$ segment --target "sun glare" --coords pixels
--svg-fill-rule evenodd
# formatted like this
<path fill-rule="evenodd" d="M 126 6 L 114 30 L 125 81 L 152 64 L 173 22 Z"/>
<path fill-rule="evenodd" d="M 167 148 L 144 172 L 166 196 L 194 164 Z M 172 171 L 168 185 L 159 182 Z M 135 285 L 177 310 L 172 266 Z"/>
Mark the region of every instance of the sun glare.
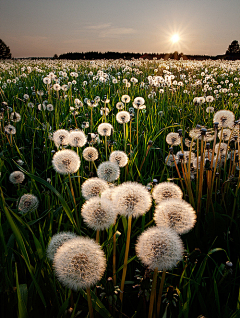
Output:
<path fill-rule="evenodd" d="M 178 34 L 173 34 L 175 35 L 172 35 L 171 39 L 172 43 L 177 43 L 179 40 L 180 39 Z"/>

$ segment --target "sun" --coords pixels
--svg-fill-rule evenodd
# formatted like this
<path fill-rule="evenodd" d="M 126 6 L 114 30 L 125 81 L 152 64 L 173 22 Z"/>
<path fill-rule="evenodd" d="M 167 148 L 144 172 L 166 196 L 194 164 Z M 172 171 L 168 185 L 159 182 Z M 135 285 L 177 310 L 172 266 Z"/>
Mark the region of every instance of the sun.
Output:
<path fill-rule="evenodd" d="M 180 39 L 178 34 L 174 34 L 173 36 L 172 34 L 171 41 L 173 43 L 177 43 Z"/>

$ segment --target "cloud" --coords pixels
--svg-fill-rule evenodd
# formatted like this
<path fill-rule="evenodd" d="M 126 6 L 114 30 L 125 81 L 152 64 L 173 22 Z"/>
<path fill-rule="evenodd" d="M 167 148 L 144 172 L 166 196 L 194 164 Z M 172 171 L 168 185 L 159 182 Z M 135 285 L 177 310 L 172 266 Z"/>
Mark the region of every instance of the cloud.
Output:
<path fill-rule="evenodd" d="M 100 30 L 105 29 L 110 27 L 111 25 L 110 23 L 107 23 L 103 24 L 95 25 L 87 26 L 86 29 L 93 30 Z"/>
<path fill-rule="evenodd" d="M 127 35 L 132 34 L 137 32 L 132 28 L 122 27 L 115 27 L 110 24 L 112 23 L 106 23 L 104 24 L 92 25 L 84 27 L 88 30 L 97 31 L 98 31 L 98 37 L 101 38 L 115 38 L 119 36 Z"/>
<path fill-rule="evenodd" d="M 99 33 L 99 37 L 102 38 L 106 38 L 113 37 L 115 38 L 119 36 L 127 35 L 136 33 L 136 31 L 134 29 L 130 28 L 121 27 L 119 28 L 111 28 L 104 30 L 103 30 Z"/>

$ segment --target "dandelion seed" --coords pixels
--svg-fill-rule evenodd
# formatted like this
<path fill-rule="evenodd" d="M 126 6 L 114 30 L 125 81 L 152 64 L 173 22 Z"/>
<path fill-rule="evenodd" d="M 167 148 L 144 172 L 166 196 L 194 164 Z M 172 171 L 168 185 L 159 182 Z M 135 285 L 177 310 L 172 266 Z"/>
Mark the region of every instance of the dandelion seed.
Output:
<path fill-rule="evenodd" d="M 78 237 L 75 233 L 67 232 L 60 232 L 60 233 L 53 235 L 47 249 L 47 257 L 52 261 L 53 261 L 55 254 L 60 247 L 66 242 L 71 239 Z"/>
<path fill-rule="evenodd" d="M 129 216 L 138 217 L 146 213 L 151 208 L 152 202 L 151 195 L 148 191 L 146 187 L 136 182 L 125 182 L 115 188 L 112 198 L 115 205 L 118 209 L 120 214 L 125 216 Z"/>
<path fill-rule="evenodd" d="M 59 281 L 66 287 L 76 291 L 83 288 L 89 288 L 94 285 L 100 280 L 104 273 L 106 268 L 106 258 L 103 251 L 101 250 L 101 246 L 91 239 L 86 237 L 79 237 L 69 240 L 62 245 L 57 251 L 54 258 L 54 267 L 55 273 Z"/>
<path fill-rule="evenodd" d="M 223 129 L 222 133 L 220 132 L 222 131 L 219 131 L 218 136 L 219 140 L 221 137 L 222 134 L 222 139 L 224 141 L 228 141 L 231 135 L 231 130 L 229 129 Z"/>
<path fill-rule="evenodd" d="M 234 116 L 233 112 L 232 112 L 228 110 L 221 110 L 217 112 L 216 112 L 213 119 L 213 123 L 217 122 L 219 123 L 219 127 L 228 128 L 226 127 L 232 128 L 234 125 L 235 116 Z"/>
<path fill-rule="evenodd" d="M 107 161 L 102 163 L 98 166 L 97 173 L 98 177 L 108 182 L 112 182 L 118 179 L 120 175 L 120 170 L 118 164 L 114 162 Z"/>
<path fill-rule="evenodd" d="M 82 207 L 81 213 L 84 221 L 88 226 L 89 227 L 97 231 L 108 229 L 111 225 L 115 223 L 117 215 L 116 210 L 113 205 L 111 201 L 101 197 L 102 198 L 96 197 L 94 197 L 86 201 Z"/>
<path fill-rule="evenodd" d="M 139 237 L 135 248 L 137 256 L 145 266 L 147 266 L 150 270 L 154 270 L 158 267 L 158 271 L 165 270 L 170 270 L 176 266 L 178 262 L 182 259 L 184 250 L 182 241 L 178 235 L 175 231 L 169 228 L 157 227 L 153 227 L 144 231 Z"/>
<path fill-rule="evenodd" d="M 174 198 L 178 199 L 182 199 L 183 194 L 181 188 L 175 184 L 171 182 L 162 182 L 154 187 L 153 190 L 152 195 L 154 199 L 157 204 L 161 202 L 163 200 Z"/>
<path fill-rule="evenodd" d="M 82 154 L 84 159 L 87 161 L 92 162 L 98 159 L 98 150 L 94 147 L 88 147 L 84 149 Z"/>
<path fill-rule="evenodd" d="M 18 202 L 17 207 L 18 205 L 18 210 L 19 210 L 21 214 L 25 214 L 29 212 L 32 212 L 38 208 L 39 202 L 37 197 L 31 194 L 24 194 L 20 199 Z"/>
<path fill-rule="evenodd" d="M 169 227 L 175 230 L 179 234 L 183 234 L 189 232 L 194 226 L 196 222 L 196 214 L 193 208 L 190 204 L 183 200 L 176 198 L 171 198 L 173 199 L 165 200 L 161 201 L 156 207 L 154 215 L 154 220 L 157 226 L 165 227 Z"/>
<path fill-rule="evenodd" d="M 130 113 L 126 111 L 120 111 L 122 112 L 118 112 L 116 116 L 116 119 L 118 123 L 122 124 L 126 123 L 130 121 Z"/>
<path fill-rule="evenodd" d="M 125 152 L 121 151 L 114 151 L 110 154 L 109 161 L 114 162 L 115 162 L 120 166 L 118 167 L 123 167 L 127 165 L 128 161 L 128 157 Z"/>
<path fill-rule="evenodd" d="M 6 125 L 4 128 L 4 130 L 7 134 L 12 135 L 16 134 L 16 130 L 15 127 L 9 124 L 10 125 Z"/>
<path fill-rule="evenodd" d="M 123 103 L 129 103 L 130 101 L 130 96 L 128 95 L 122 95 L 121 99 Z"/>
<path fill-rule="evenodd" d="M 57 172 L 64 175 L 67 174 L 71 174 L 77 172 L 80 166 L 80 159 L 77 153 L 72 150 L 64 149 L 66 150 L 61 150 L 55 153 L 52 160 L 53 167 L 55 170 Z"/>
<path fill-rule="evenodd" d="M 53 134 L 52 140 L 53 140 L 56 146 L 56 147 L 63 146 L 67 146 L 69 143 L 69 132 L 66 130 L 64 129 L 60 129 L 56 131 Z"/>
<path fill-rule="evenodd" d="M 171 154 L 169 155 L 165 158 L 165 162 L 167 166 L 174 167 L 175 165 L 175 161 L 177 165 L 179 161 L 178 158 L 176 158 L 172 155 Z"/>
<path fill-rule="evenodd" d="M 19 184 L 23 182 L 25 178 L 25 176 L 23 172 L 19 171 L 15 171 L 11 173 L 9 177 L 9 181 L 14 184 Z"/>
<path fill-rule="evenodd" d="M 103 123 L 99 125 L 98 128 L 98 133 L 102 136 L 111 136 L 113 130 L 113 126 L 111 124 L 107 123 Z"/>
<path fill-rule="evenodd" d="M 73 147 L 82 147 L 86 144 L 87 140 L 86 136 L 84 132 L 79 130 L 75 130 L 70 132 L 69 135 L 68 142 L 69 140 L 69 145 Z"/>
<path fill-rule="evenodd" d="M 120 110 L 124 109 L 124 104 L 121 102 L 119 102 L 116 104 L 116 108 Z"/>
<path fill-rule="evenodd" d="M 180 145 L 181 143 L 181 139 L 179 135 L 179 133 L 176 133 L 173 132 L 169 133 L 166 137 L 166 141 L 169 145 L 174 146 Z"/>
<path fill-rule="evenodd" d="M 20 122 L 21 120 L 21 115 L 19 113 L 15 112 L 13 112 L 12 114 L 11 112 L 10 119 L 12 122 Z"/>
<path fill-rule="evenodd" d="M 225 143 L 220 143 L 219 145 L 219 143 L 215 145 L 215 149 L 214 150 L 217 155 L 218 151 L 219 151 L 220 154 L 223 155 L 224 153 L 224 155 L 226 154 L 228 149 L 228 145 Z M 220 146 L 220 151 L 219 149 Z"/>
<path fill-rule="evenodd" d="M 93 197 L 99 197 L 101 193 L 108 189 L 109 187 L 108 183 L 106 181 L 99 178 L 93 177 L 95 178 L 90 178 L 85 181 L 82 185 L 81 189 L 82 193 L 82 196 L 86 199 L 84 200 L 88 200 Z"/>

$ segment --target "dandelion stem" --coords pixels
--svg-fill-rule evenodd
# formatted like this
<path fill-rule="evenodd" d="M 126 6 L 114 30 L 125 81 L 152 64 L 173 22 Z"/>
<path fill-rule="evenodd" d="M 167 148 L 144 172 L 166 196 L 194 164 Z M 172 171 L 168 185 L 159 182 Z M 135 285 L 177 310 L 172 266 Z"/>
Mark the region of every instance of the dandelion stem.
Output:
<path fill-rule="evenodd" d="M 99 238 L 100 234 L 99 236 L 100 233 L 98 229 L 96 232 L 96 242 L 99 243 Z"/>
<path fill-rule="evenodd" d="M 131 226 L 132 216 L 129 216 L 128 219 L 128 223 L 127 238 L 125 252 L 124 264 L 121 283 L 121 288 L 120 299 L 122 303 L 123 297 L 124 286 L 126 275 L 127 267 L 128 257 L 130 242 L 131 230 Z"/>
<path fill-rule="evenodd" d="M 157 317 L 160 317 L 160 311 L 161 305 L 162 295 L 164 283 L 166 274 L 166 270 L 164 270 L 162 274 L 161 282 L 159 292 L 157 304 Z"/>
<path fill-rule="evenodd" d="M 152 318 L 153 312 L 154 300 L 156 296 L 156 288 L 157 282 L 158 268 L 155 268 L 153 276 L 152 286 L 151 291 L 150 302 L 149 309 L 148 318 Z"/>
<path fill-rule="evenodd" d="M 91 296 L 91 292 L 89 287 L 86 288 L 87 294 L 88 303 L 89 311 L 89 316 L 90 318 L 94 318 L 93 313 L 92 303 Z"/>

